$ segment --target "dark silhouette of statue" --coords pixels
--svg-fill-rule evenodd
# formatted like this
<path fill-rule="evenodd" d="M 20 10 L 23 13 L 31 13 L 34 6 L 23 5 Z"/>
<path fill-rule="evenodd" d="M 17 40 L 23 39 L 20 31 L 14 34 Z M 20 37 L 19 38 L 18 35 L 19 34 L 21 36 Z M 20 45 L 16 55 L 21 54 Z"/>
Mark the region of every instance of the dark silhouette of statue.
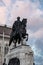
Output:
<path fill-rule="evenodd" d="M 15 44 L 15 48 L 16 46 L 17 41 L 19 45 L 22 40 L 23 39 L 25 39 L 26 37 L 27 35 L 27 37 L 26 42 L 28 39 L 28 34 L 26 32 L 26 27 L 27 19 L 22 19 L 24 20 L 20 21 L 20 17 L 17 17 L 17 19 L 14 23 L 12 27 L 12 31 L 10 36 L 9 47 L 13 41 Z M 21 42 L 21 44 L 22 44 L 22 43 Z"/>
<path fill-rule="evenodd" d="M 22 31 L 21 30 L 23 39 L 26 38 L 26 35 L 27 37 L 26 42 L 28 39 L 28 34 L 26 32 L 26 27 L 27 19 L 24 19 L 23 18 L 21 27 Z"/>

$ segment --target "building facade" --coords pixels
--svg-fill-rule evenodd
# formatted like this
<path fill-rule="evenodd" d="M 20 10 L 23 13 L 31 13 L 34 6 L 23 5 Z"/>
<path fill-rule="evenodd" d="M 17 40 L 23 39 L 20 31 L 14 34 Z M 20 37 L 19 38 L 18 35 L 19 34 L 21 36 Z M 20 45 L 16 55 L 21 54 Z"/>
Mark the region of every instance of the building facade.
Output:
<path fill-rule="evenodd" d="M 11 28 L 10 28 L 5 25 L 6 26 L 0 26 L 0 65 L 2 65 L 4 61 L 5 54 L 7 54 L 9 49 L 8 47 L 9 41 L 11 30 Z"/>

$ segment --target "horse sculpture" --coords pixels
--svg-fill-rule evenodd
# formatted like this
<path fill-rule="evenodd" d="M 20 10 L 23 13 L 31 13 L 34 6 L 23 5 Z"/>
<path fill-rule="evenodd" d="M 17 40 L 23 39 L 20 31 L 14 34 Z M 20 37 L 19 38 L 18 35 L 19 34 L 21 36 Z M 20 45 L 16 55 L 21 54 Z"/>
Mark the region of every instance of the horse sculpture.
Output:
<path fill-rule="evenodd" d="M 26 42 L 28 39 L 28 34 L 26 32 L 26 27 L 27 19 L 23 19 L 22 22 L 21 29 L 22 29 L 21 33 L 22 31 L 22 38 L 25 39 L 27 35 L 27 37 Z"/>
<path fill-rule="evenodd" d="M 22 22 L 18 22 L 18 24 L 17 23 L 15 24 L 14 22 L 13 31 L 11 32 L 11 35 L 10 35 L 9 47 L 11 44 L 13 42 L 15 44 L 15 47 L 16 47 L 16 44 L 18 42 L 19 45 L 22 40 L 23 39 L 27 38 L 26 41 L 28 40 L 28 34 L 26 33 L 26 23 L 27 23 L 27 19 L 23 19 Z M 19 18 L 18 18 L 19 19 Z M 16 24 L 17 24 L 17 25 Z M 18 25 L 19 24 L 19 25 Z M 21 43 L 22 44 L 22 43 Z"/>

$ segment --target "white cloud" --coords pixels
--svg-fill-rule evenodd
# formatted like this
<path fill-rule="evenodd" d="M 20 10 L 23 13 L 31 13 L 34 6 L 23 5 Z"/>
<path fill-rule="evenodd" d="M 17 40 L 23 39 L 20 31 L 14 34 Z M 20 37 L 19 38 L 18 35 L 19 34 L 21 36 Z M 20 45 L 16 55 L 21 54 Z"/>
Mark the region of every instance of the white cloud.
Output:
<path fill-rule="evenodd" d="M 20 16 L 21 18 L 26 17 L 28 20 L 30 28 L 32 28 L 32 30 L 38 28 L 36 27 L 40 27 L 40 24 L 38 23 L 43 23 L 42 20 L 43 22 L 43 18 L 41 18 L 41 15 L 43 15 L 43 11 L 42 11 L 38 8 L 40 4 L 39 1 L 32 2 L 29 0 L 25 1 L 21 0 L 16 0 L 15 3 L 13 3 L 12 5 L 11 0 L 3 0 L 4 4 L 5 2 L 6 8 L 6 16 L 9 21 L 7 23 L 8 25 L 10 21 L 11 24 L 10 25 L 13 23 L 17 16 Z M 11 16 L 9 18 L 9 12 Z M 36 6 L 36 4 L 37 4 L 37 5 Z M 38 24 L 38 25 L 37 26 L 37 24 Z"/>
<path fill-rule="evenodd" d="M 29 35 L 30 37 L 29 38 L 39 39 L 43 38 L 43 28 L 41 28 L 35 32 L 34 33 L 30 31 L 31 33 Z"/>
<path fill-rule="evenodd" d="M 5 2 L 6 7 L 10 6 L 11 2 L 11 0 L 3 0 L 4 4 Z"/>
<path fill-rule="evenodd" d="M 14 23 L 11 21 L 14 21 L 18 15 L 19 16 L 22 18 L 25 17 L 29 20 L 28 21 L 30 26 L 33 25 L 31 26 L 35 26 L 35 22 L 36 24 L 38 20 L 38 24 L 40 20 L 41 22 L 40 17 L 42 14 L 43 16 L 43 11 L 42 11 L 38 8 L 40 4 L 39 3 L 38 1 L 34 3 L 33 3 L 30 1 L 24 2 L 26 1 L 20 0 L 22 1 L 17 0 L 12 6 L 11 13 L 11 18 L 10 19 L 11 23 Z M 37 5 L 36 6 L 36 4 L 37 4 Z"/>
<path fill-rule="evenodd" d="M 29 10 L 28 11 L 29 4 L 23 1 L 16 1 L 16 2 L 13 6 L 12 13 L 11 11 L 12 18 L 12 20 L 14 16 L 14 18 L 18 16 L 24 17 L 27 17 L 28 16 Z"/>
<path fill-rule="evenodd" d="M 0 25 L 3 24 L 7 23 L 6 22 L 6 16 L 5 11 L 6 13 L 6 8 L 4 7 L 0 7 Z"/>
<path fill-rule="evenodd" d="M 34 35 L 37 39 L 38 38 L 43 38 L 43 28 L 39 29 L 36 33 L 35 31 Z"/>
<path fill-rule="evenodd" d="M 33 45 L 32 48 L 34 52 L 34 55 L 37 56 L 42 57 L 41 54 L 41 49 L 37 49 L 35 45 Z"/>

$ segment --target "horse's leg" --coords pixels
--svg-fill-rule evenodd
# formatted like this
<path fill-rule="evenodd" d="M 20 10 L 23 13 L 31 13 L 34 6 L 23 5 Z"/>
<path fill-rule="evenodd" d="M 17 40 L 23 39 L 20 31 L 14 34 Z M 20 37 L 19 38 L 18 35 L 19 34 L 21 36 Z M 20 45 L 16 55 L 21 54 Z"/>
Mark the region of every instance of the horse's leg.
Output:
<path fill-rule="evenodd" d="M 27 37 L 26 41 L 28 41 L 28 33 L 27 35 L 26 33 Z"/>
<path fill-rule="evenodd" d="M 13 41 L 14 45 L 14 49 L 16 46 L 16 42 L 18 41 L 14 40 Z"/>
<path fill-rule="evenodd" d="M 20 40 L 22 39 L 18 39 L 18 44 L 20 44 Z"/>
<path fill-rule="evenodd" d="M 23 45 L 23 36 L 22 38 L 23 34 L 21 32 L 20 34 L 20 39 L 19 40 L 21 41 L 21 45 Z"/>
<path fill-rule="evenodd" d="M 10 46 L 13 40 L 13 30 L 10 35 L 10 37 L 9 46 Z"/>
<path fill-rule="evenodd" d="M 9 42 L 9 47 L 11 45 L 13 38 L 11 38 Z"/>
<path fill-rule="evenodd" d="M 15 45 L 15 49 L 16 47 L 16 42 L 14 43 Z"/>

